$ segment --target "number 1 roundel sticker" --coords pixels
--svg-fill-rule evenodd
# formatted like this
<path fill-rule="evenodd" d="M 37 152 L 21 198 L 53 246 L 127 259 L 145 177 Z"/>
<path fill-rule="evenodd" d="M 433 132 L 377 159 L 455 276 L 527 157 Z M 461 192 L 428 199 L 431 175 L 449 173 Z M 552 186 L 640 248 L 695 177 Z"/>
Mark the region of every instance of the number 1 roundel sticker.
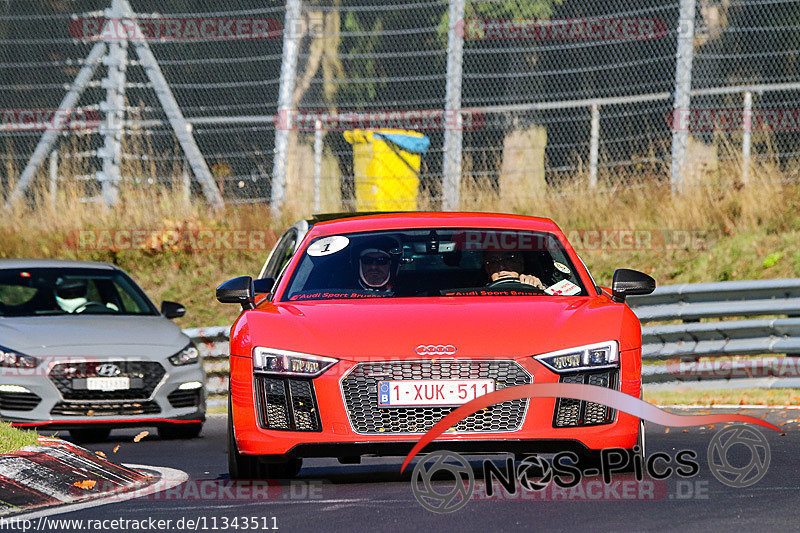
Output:
<path fill-rule="evenodd" d="M 319 257 L 329 255 L 338 252 L 347 247 L 349 243 L 349 239 L 344 236 L 332 236 L 328 237 L 325 237 L 316 241 L 309 246 L 307 250 L 307 254 L 314 257 Z"/>

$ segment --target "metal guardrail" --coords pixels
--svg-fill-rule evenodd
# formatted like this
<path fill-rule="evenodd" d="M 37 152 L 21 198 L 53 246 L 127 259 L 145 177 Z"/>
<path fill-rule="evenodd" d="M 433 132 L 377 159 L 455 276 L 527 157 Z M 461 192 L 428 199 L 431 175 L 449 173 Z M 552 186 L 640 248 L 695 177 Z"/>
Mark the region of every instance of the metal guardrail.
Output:
<path fill-rule="evenodd" d="M 628 298 L 628 303 L 642 323 L 679 320 L 683 323 L 642 327 L 642 359 L 647 360 L 671 360 L 669 364 L 643 365 L 643 382 L 655 388 L 673 388 L 677 386 L 690 386 L 694 388 L 787 387 L 800 387 L 800 377 L 783 375 L 784 371 L 796 372 L 800 367 L 800 357 L 796 365 L 779 364 L 776 357 L 737 368 L 733 362 L 728 373 L 725 366 L 711 373 L 695 360 L 699 357 L 769 354 L 800 354 L 800 279 L 775 279 L 674 285 L 658 287 L 651 295 Z M 227 394 L 229 369 L 229 327 L 190 328 L 183 331 L 198 345 L 207 373 L 207 390 L 210 396 Z M 790 318 L 741 318 L 786 315 Z"/>
<path fill-rule="evenodd" d="M 230 368 L 229 363 L 230 346 L 229 339 L 230 326 L 216 326 L 214 327 L 193 328 L 183 330 L 184 334 L 190 337 L 197 347 L 201 355 L 206 373 L 206 389 L 209 396 L 226 394 L 228 390 Z M 210 399 L 210 404 L 222 403 Z"/>
<path fill-rule="evenodd" d="M 770 354 L 800 355 L 800 279 L 774 279 L 675 285 L 659 287 L 650 295 L 629 298 L 628 303 L 642 323 L 681 320 L 679 324 L 649 325 L 642 328 L 642 360 L 669 360 L 667 364 L 643 365 L 643 382 L 654 388 L 692 387 L 697 388 L 723 388 L 800 387 L 799 363 L 784 364 L 773 358 L 739 364 L 731 360 L 712 366 L 698 362 L 696 358 Z M 785 314 L 788 318 L 752 318 Z"/>
<path fill-rule="evenodd" d="M 776 315 L 800 316 L 800 279 L 775 279 L 674 285 L 659 287 L 651 295 L 630 297 L 627 302 L 643 323 L 655 321 L 692 320 L 733 317 Z"/>
<path fill-rule="evenodd" d="M 765 354 L 770 353 L 800 353 L 800 319 L 796 318 L 786 319 L 760 319 L 706 322 L 645 327 L 642 331 L 642 359 L 666 359 L 676 357 L 688 357 Z"/>

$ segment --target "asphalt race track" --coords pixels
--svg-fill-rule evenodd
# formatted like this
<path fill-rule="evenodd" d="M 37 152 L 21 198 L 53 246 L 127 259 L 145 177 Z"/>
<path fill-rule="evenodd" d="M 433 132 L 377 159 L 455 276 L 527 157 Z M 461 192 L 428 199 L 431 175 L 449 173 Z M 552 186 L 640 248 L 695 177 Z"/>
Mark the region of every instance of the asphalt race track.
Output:
<path fill-rule="evenodd" d="M 272 486 L 266 496 L 238 498 L 217 487 L 233 487 L 227 477 L 225 416 L 211 416 L 199 439 L 184 441 L 161 441 L 154 433 L 134 444 L 133 438 L 140 430 L 120 430 L 113 432 L 109 441 L 87 447 L 104 453 L 115 461 L 175 468 L 188 473 L 190 481 L 173 492 L 55 515 L 52 519 L 172 519 L 193 519 L 196 530 L 252 530 L 257 518 L 259 530 L 274 524 L 283 532 L 302 531 L 437 532 L 600 529 L 604 531 L 652 531 L 675 530 L 729 531 L 734 530 L 771 531 L 797 531 L 800 445 L 800 411 L 751 411 L 745 413 L 763 417 L 781 427 L 783 434 L 759 428 L 771 447 L 771 462 L 764 478 L 748 488 L 730 488 L 715 479 L 705 458 L 711 438 L 719 428 L 666 429 L 651 424 L 647 432 L 647 456 L 659 451 L 673 454 L 682 449 L 697 451 L 700 473 L 685 481 L 674 476 L 661 483 L 653 499 L 623 501 L 611 491 L 609 501 L 548 501 L 515 498 L 509 501 L 470 501 L 461 509 L 446 515 L 427 511 L 417 503 L 411 489 L 410 470 L 400 475 L 401 458 L 367 458 L 361 465 L 341 465 L 335 460 L 307 460 L 297 481 L 292 485 Z M 730 464 L 747 463 L 751 456 L 749 449 L 738 444 L 729 450 Z M 480 472 L 480 457 L 470 462 Z M 231 525 L 238 516 L 238 528 Z"/>

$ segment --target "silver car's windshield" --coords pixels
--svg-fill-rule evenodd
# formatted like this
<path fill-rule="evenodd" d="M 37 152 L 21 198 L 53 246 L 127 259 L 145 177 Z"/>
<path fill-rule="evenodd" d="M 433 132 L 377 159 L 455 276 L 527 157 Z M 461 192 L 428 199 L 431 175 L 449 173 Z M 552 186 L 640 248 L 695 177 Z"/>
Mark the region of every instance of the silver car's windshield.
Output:
<path fill-rule="evenodd" d="M 86 268 L 32 268 L 28 269 L 0 269 L 0 316 L 26 316 L 82 314 L 157 315 L 157 311 L 141 290 L 121 271 Z"/>

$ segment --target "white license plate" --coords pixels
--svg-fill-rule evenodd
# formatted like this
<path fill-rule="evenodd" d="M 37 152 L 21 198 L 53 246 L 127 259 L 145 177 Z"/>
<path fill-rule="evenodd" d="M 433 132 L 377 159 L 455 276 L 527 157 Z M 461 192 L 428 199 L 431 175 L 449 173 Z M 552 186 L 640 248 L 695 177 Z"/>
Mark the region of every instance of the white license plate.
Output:
<path fill-rule="evenodd" d="M 421 380 L 379 381 L 378 386 L 378 402 L 380 407 L 413 406 L 449 406 L 463 404 L 481 396 L 495 391 L 495 382 L 491 379 L 471 379 L 469 380 Z"/>
<path fill-rule="evenodd" d="M 108 391 L 123 390 L 130 389 L 130 377 L 88 377 L 86 384 L 88 390 Z"/>

